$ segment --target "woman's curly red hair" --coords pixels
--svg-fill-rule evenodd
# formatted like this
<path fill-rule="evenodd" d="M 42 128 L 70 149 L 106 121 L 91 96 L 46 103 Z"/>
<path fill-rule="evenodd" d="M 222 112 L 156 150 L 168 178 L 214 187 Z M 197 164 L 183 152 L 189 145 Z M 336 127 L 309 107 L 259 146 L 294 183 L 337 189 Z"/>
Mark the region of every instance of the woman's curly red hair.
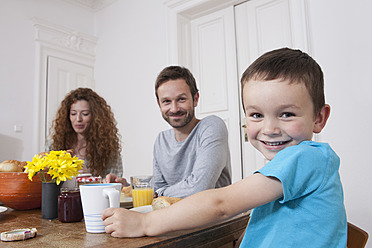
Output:
<path fill-rule="evenodd" d="M 86 158 L 89 162 L 89 168 L 93 176 L 104 175 L 104 173 L 111 162 L 117 160 L 121 152 L 120 135 L 116 126 L 117 123 L 111 110 L 111 108 L 102 97 L 92 90 L 88 88 L 79 88 L 70 92 L 61 103 L 59 110 L 57 111 L 56 118 L 53 122 L 51 127 L 52 139 L 51 150 L 66 150 L 71 148 L 77 143 L 77 136 L 70 122 L 70 109 L 72 104 L 79 100 L 86 100 L 89 104 L 92 117 L 89 127 L 84 134 L 87 144 L 86 150 L 87 154 Z"/>

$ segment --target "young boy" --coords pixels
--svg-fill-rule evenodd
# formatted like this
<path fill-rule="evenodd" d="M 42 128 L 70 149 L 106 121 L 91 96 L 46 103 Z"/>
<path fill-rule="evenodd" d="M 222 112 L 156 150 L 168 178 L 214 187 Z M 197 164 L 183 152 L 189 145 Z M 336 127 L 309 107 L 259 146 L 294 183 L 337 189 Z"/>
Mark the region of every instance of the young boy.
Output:
<path fill-rule="evenodd" d="M 106 226 L 106 232 L 115 237 L 153 236 L 176 230 L 199 227 L 229 218 L 252 208 L 251 218 L 240 247 L 346 247 L 347 235 L 347 223 L 343 200 L 343 192 L 338 170 L 340 160 L 327 143 L 319 143 L 311 141 L 313 133 L 319 133 L 324 128 L 330 113 L 330 106 L 324 103 L 323 73 L 319 65 L 308 55 L 298 50 L 283 48 L 266 53 L 256 60 L 244 73 L 241 80 L 242 86 L 242 101 L 245 112 L 248 137 L 253 146 L 263 154 L 270 162 L 252 175 L 232 185 L 223 188 L 204 191 L 191 196 L 167 208 L 143 214 L 123 209 L 105 209 L 102 217 Z"/>

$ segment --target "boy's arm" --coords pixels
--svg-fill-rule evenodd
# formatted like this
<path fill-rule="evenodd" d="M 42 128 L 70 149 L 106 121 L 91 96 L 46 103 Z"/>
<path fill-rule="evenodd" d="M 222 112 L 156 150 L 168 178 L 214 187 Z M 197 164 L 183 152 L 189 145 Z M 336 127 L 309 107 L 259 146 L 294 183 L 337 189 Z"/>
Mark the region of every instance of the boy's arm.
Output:
<path fill-rule="evenodd" d="M 230 186 L 218 189 L 214 189 L 201 192 L 184 199 L 166 208 L 145 214 L 138 213 L 124 209 L 115 209 L 111 208 L 104 211 L 102 217 L 106 226 L 105 231 L 115 237 L 129 237 L 154 236 L 173 231 L 200 227 L 226 219 L 240 213 L 278 199 L 284 194 L 280 180 L 264 176 L 261 174 L 257 173 Z"/>

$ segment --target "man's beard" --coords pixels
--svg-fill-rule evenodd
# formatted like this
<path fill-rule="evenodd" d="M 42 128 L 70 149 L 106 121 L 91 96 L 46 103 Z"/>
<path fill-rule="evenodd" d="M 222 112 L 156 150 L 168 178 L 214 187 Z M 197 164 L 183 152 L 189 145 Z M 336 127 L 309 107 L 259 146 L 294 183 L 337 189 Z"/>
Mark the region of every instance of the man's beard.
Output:
<path fill-rule="evenodd" d="M 179 111 L 175 113 L 162 114 L 164 115 L 163 116 L 164 120 L 168 122 L 173 128 L 180 128 L 184 127 L 189 123 L 190 123 L 194 116 L 194 110 L 193 108 L 190 112 L 184 111 Z M 179 119 L 175 120 L 170 118 L 172 116 L 180 116 L 178 115 L 183 115 L 183 117 Z"/>

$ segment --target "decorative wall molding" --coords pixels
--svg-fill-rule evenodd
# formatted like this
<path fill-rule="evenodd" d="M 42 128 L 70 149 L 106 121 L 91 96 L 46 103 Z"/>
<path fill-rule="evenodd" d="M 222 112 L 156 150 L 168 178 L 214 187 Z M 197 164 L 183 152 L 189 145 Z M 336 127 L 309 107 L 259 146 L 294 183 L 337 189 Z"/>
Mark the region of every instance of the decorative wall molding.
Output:
<path fill-rule="evenodd" d="M 41 151 L 45 149 L 45 144 L 48 133 L 46 119 L 47 86 L 48 74 L 48 58 L 53 57 L 79 64 L 84 66 L 91 67 L 94 71 L 95 57 L 95 50 L 98 38 L 81 32 L 64 27 L 36 17 L 32 18 L 32 22 L 35 28 L 36 35 L 35 39 L 36 47 L 36 80 L 38 83 L 38 89 L 36 95 L 36 99 L 38 99 L 38 105 L 36 113 L 38 117 L 35 124 L 38 128 L 37 132 L 35 132 L 35 142 L 37 143 L 38 151 Z"/>
<path fill-rule="evenodd" d="M 59 47 L 61 49 L 65 49 L 78 53 L 82 56 L 86 56 L 94 58 L 95 54 L 95 49 L 98 38 L 93 36 L 76 31 L 62 26 L 57 25 L 41 19 L 34 17 L 32 20 L 34 25 L 36 29 L 36 36 L 35 40 L 46 45 Z"/>
<path fill-rule="evenodd" d="M 80 7 L 88 9 L 91 11 L 95 12 L 103 9 L 115 2 L 118 0 L 62 0 L 64 1 Z"/>

